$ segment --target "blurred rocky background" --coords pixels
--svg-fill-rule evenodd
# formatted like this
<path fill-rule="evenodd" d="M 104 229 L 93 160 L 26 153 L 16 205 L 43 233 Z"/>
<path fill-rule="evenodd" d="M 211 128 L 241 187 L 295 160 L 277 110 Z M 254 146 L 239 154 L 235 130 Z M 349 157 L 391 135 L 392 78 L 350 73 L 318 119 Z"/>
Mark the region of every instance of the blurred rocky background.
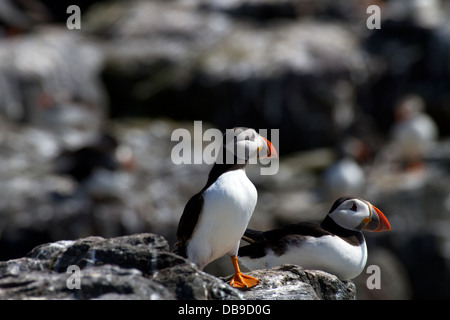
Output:
<path fill-rule="evenodd" d="M 259 201 L 249 226 L 256 229 L 267 229 L 304 220 L 322 220 L 336 198 L 344 194 L 355 194 L 368 200 L 383 211 L 391 223 L 392 231 L 384 234 L 366 234 L 369 250 L 368 265 L 375 264 L 381 268 L 381 289 L 367 289 L 366 282 L 370 274 L 362 273 L 355 281 L 358 299 L 450 298 L 450 21 L 450 2 L 434 0 L 339 1 L 325 0 L 115 0 L 54 1 L 46 0 L 1 0 L 0 5 L 0 260 L 22 257 L 37 245 L 58 240 L 72 240 L 89 236 L 111 237 L 146 232 L 158 233 L 174 244 L 177 225 L 186 201 L 204 185 L 209 165 L 175 165 L 171 160 L 171 133 L 178 128 L 193 130 L 193 120 L 203 120 L 203 131 L 211 127 L 224 129 L 242 125 L 258 129 L 279 129 L 280 168 L 275 176 L 260 176 L 258 165 L 249 166 L 248 174 L 259 190 Z M 365 11 L 373 3 L 381 8 L 381 29 L 368 29 L 366 22 L 371 14 Z M 81 10 L 80 29 L 68 29 L 66 22 L 73 13 L 65 10 L 75 3 Z M 219 260 L 205 270 L 220 277 L 230 274 L 229 263 Z"/>

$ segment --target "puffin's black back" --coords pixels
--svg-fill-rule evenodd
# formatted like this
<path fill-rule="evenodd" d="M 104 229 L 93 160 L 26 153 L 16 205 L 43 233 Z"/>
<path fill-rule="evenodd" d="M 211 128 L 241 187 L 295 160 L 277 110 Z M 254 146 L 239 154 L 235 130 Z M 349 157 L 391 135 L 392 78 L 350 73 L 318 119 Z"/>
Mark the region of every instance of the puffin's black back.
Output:
<path fill-rule="evenodd" d="M 318 223 L 304 222 L 296 224 L 292 224 L 276 229 L 263 232 L 250 229 L 247 229 L 244 235 L 244 241 L 247 236 L 253 243 L 239 248 L 238 256 L 249 256 L 253 258 L 258 258 L 263 257 L 266 253 L 267 249 L 271 249 L 278 255 L 283 254 L 286 250 L 287 246 L 294 242 L 299 243 L 304 240 L 306 236 L 319 237 L 325 235 L 330 235 L 331 233 L 325 230 Z"/>

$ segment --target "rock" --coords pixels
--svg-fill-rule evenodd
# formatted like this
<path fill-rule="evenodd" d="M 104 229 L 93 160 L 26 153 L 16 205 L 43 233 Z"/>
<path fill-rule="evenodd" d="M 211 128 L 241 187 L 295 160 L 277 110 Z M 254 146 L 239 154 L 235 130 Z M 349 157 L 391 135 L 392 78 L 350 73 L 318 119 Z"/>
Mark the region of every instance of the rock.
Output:
<path fill-rule="evenodd" d="M 0 262 L 0 298 L 17 299 L 132 299 L 171 299 L 242 299 L 241 294 L 216 277 L 207 274 L 199 270 L 187 260 L 170 252 L 168 243 L 162 236 L 151 234 L 139 234 L 107 239 L 100 237 L 89 237 L 71 241 L 60 241 L 41 245 L 35 248 L 24 258 Z M 67 274 L 68 267 L 73 265 L 80 267 L 80 289 L 69 289 L 67 283 L 71 274 Z"/>
<path fill-rule="evenodd" d="M 259 285 L 243 292 L 244 299 L 251 300 L 356 300 L 356 288 L 352 281 L 341 281 L 335 276 L 319 270 L 305 270 L 299 266 L 291 265 L 283 265 L 267 270 L 256 270 L 245 274 L 258 278 L 261 281 Z M 226 277 L 227 281 L 232 277 Z"/>
<path fill-rule="evenodd" d="M 8 275 L 3 276 L 0 280 L 0 299 L 114 299 L 148 299 L 152 300 L 171 299 L 176 298 L 171 292 L 156 282 L 143 276 L 141 272 L 135 269 L 126 269 L 110 265 L 104 265 L 99 267 L 87 267 L 81 271 L 81 289 L 68 289 L 67 282 L 69 276 L 65 273 L 59 273 L 48 271 L 37 271 L 22 273 L 14 276 Z"/>
<path fill-rule="evenodd" d="M 356 299 L 355 285 L 351 282 L 342 282 L 334 276 L 320 271 L 307 271 L 297 266 L 287 265 L 267 270 L 254 271 L 250 273 L 261 280 L 261 285 L 246 291 L 240 291 L 229 286 L 228 281 L 199 270 L 187 260 L 169 251 L 169 246 L 166 239 L 159 235 L 146 233 L 106 239 L 101 237 L 89 237 L 71 241 L 60 241 L 41 245 L 33 249 L 26 257 L 0 262 L 0 299 L 114 299 L 157 300 L 266 300 L 283 299 L 287 300 L 347 299 Z M 69 266 L 77 266 L 80 273 L 68 271 Z M 77 283 L 75 279 L 79 279 L 79 289 L 76 288 Z"/>
<path fill-rule="evenodd" d="M 199 300 L 243 300 L 241 293 L 216 277 L 200 271 L 191 265 L 180 265 L 172 268 L 167 268 L 159 272 L 155 275 L 153 279 L 171 289 L 175 294 L 178 299 Z"/>

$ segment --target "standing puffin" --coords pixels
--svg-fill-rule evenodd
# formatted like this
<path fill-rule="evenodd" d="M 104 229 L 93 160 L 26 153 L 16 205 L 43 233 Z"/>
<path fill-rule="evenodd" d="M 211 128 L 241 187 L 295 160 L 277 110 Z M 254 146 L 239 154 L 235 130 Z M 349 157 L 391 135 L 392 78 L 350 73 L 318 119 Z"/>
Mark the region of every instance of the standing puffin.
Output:
<path fill-rule="evenodd" d="M 249 269 L 263 269 L 285 264 L 293 264 L 301 266 L 306 269 L 319 269 L 335 275 L 344 280 L 353 279 L 361 273 L 367 261 L 367 248 L 362 231 L 365 230 L 374 232 L 387 231 L 391 229 L 388 221 L 381 211 L 367 201 L 356 197 L 340 197 L 332 206 L 328 214 L 320 224 L 305 222 L 285 226 L 281 228 L 263 232 L 247 229 L 243 239 L 252 244 L 241 247 L 238 254 L 240 262 Z"/>
<path fill-rule="evenodd" d="M 403 162 L 407 169 L 419 169 L 423 168 L 423 159 L 425 155 L 437 140 L 439 136 L 438 128 L 435 122 L 425 111 L 425 104 L 422 98 L 416 95 L 407 95 L 395 107 L 395 122 L 391 129 L 391 141 L 392 147 L 388 152 L 394 154 L 400 162 Z"/>
<path fill-rule="evenodd" d="M 210 172 L 205 186 L 187 202 L 179 222 L 177 233 L 177 253 L 187 258 L 194 263 L 201 269 L 214 260 L 226 254 L 230 255 L 235 273 L 229 285 L 238 288 L 249 288 L 258 284 L 258 280 L 254 278 L 241 273 L 236 256 L 240 244 L 240 240 L 246 229 L 257 202 L 257 190 L 245 173 L 245 166 L 250 158 L 276 158 L 277 154 L 275 149 L 269 141 L 260 135 L 253 129 L 239 127 L 234 129 L 232 134 L 227 131 L 224 135 L 223 146 Z"/>

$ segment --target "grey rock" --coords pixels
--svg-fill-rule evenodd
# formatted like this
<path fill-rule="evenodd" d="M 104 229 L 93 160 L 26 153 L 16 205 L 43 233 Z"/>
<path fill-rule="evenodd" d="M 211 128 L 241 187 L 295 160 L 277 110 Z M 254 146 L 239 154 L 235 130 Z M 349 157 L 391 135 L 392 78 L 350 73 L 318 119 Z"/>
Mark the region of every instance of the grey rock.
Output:
<path fill-rule="evenodd" d="M 256 270 L 245 274 L 258 278 L 260 282 L 258 286 L 243 291 L 244 299 L 249 300 L 356 300 L 356 287 L 352 281 L 342 281 L 335 276 L 319 270 L 305 270 L 299 266 L 291 265 L 283 265 L 267 270 Z M 229 280 L 230 276 L 225 279 Z"/>
<path fill-rule="evenodd" d="M 240 293 L 218 278 L 201 271 L 184 258 L 170 252 L 168 243 L 162 236 L 154 234 L 138 234 L 107 239 L 100 237 L 89 237 L 71 241 L 60 241 L 41 245 L 33 249 L 27 257 L 0 262 L 0 299 L 148 299 L 152 300 L 193 299 L 242 299 Z M 80 267 L 80 289 L 69 289 L 67 283 L 73 273 L 67 273 L 68 267 L 73 265 Z"/>
<path fill-rule="evenodd" d="M 49 260 L 40 260 L 24 257 L 26 258 L 14 259 L 7 261 L 0 261 L 0 277 L 11 276 L 19 276 L 20 274 L 33 272 L 38 271 L 44 271 L 50 269 L 51 261 Z"/>
<path fill-rule="evenodd" d="M 167 268 L 157 273 L 152 279 L 162 284 L 176 294 L 178 299 L 201 300 L 206 300 L 210 299 L 217 300 L 242 300 L 243 298 L 242 294 L 237 290 L 232 288 L 226 283 L 222 281 L 218 278 L 200 271 L 192 265 L 181 265 L 171 268 Z"/>
<path fill-rule="evenodd" d="M 90 267 L 83 269 L 82 276 L 81 290 L 73 290 L 76 299 L 134 299 L 159 300 L 176 299 L 172 292 L 156 282 L 146 277 L 139 271 L 135 269 L 126 269 L 115 266 L 108 265 L 104 265 L 99 267 Z"/>
<path fill-rule="evenodd" d="M 32 250 L 29 255 L 31 257 L 38 257 L 48 259 L 52 259 L 52 270 L 59 272 L 63 272 L 71 265 L 76 265 L 82 268 L 86 266 L 96 265 L 111 264 L 126 268 L 136 268 L 147 274 L 151 274 L 155 270 L 165 267 L 162 263 L 169 261 L 173 264 L 177 264 L 176 259 L 158 259 L 157 256 L 171 255 L 170 253 L 164 254 L 169 248 L 167 241 L 161 236 L 150 234 L 140 234 L 132 236 L 126 236 L 107 239 L 100 237 L 88 237 L 72 242 L 65 242 L 66 247 L 59 251 L 55 249 L 55 243 L 46 244 L 38 247 Z M 60 242 L 56 242 L 57 246 L 61 247 Z"/>
<path fill-rule="evenodd" d="M 260 279 L 261 283 L 257 287 L 244 291 L 237 290 L 229 286 L 228 279 L 222 279 L 202 271 L 187 260 L 171 252 L 167 241 L 160 235 L 146 233 L 107 239 L 100 237 L 89 237 L 71 241 L 61 241 L 41 245 L 33 249 L 26 257 L 0 262 L 0 299 L 69 299 L 136 300 L 266 300 L 282 299 L 286 300 L 355 299 L 355 287 L 352 282 L 342 282 L 334 276 L 318 271 L 307 271 L 297 266 L 286 265 L 268 270 L 254 271 L 250 273 Z M 68 266 L 77 266 L 80 274 L 68 271 Z M 71 284 L 76 285 L 75 276 L 79 276 L 79 288 L 72 288 Z"/>
<path fill-rule="evenodd" d="M 63 273 L 56 273 L 48 270 L 42 271 L 25 272 L 15 275 L 6 275 L 0 278 L 0 295 L 0 299 L 145 299 L 151 300 L 174 299 L 173 294 L 162 286 L 150 279 L 143 277 L 141 272 L 135 269 L 126 269 L 110 265 L 105 265 L 98 267 L 88 267 L 81 270 L 80 289 L 69 289 L 67 285 L 70 275 Z"/>

